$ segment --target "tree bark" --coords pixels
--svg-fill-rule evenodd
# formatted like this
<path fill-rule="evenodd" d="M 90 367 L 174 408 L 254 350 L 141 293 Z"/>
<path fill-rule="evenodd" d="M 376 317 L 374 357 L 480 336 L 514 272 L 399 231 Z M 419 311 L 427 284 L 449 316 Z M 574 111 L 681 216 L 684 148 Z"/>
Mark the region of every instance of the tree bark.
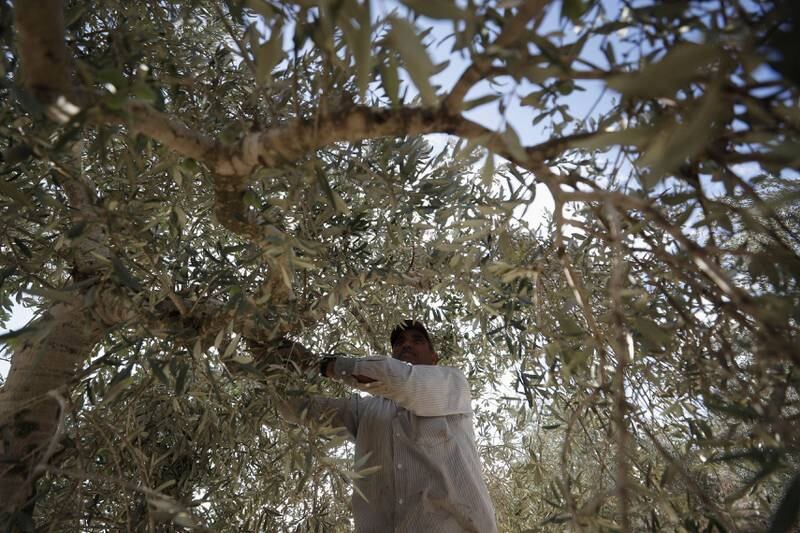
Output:
<path fill-rule="evenodd" d="M 19 0 L 14 5 L 16 42 L 22 65 L 21 76 L 22 84 L 43 107 L 46 115 L 60 122 L 68 121 L 75 106 L 69 102 L 73 93 L 71 83 L 71 63 L 68 49 L 64 39 L 65 28 L 63 4 L 62 0 Z"/>
<path fill-rule="evenodd" d="M 31 332 L 18 339 L 8 377 L 0 393 L 0 430 L 2 437 L 0 444 L 0 512 L 14 512 L 30 506 L 34 483 L 40 472 L 38 467 L 45 464 L 57 444 L 60 407 L 57 394 L 69 394 L 64 388 L 100 339 L 103 331 L 102 325 L 81 308 L 80 302 L 55 304 L 44 317 L 35 322 Z"/>

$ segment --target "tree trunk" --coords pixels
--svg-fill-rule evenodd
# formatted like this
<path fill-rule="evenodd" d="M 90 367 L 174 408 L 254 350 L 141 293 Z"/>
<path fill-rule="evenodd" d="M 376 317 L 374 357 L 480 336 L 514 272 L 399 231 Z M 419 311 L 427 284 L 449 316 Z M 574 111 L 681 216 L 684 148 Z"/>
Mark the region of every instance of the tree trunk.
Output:
<path fill-rule="evenodd" d="M 60 411 L 60 396 L 69 394 L 65 387 L 100 339 L 103 331 L 102 325 L 84 312 L 79 303 L 59 303 L 52 307 L 47 314 L 36 322 L 33 331 L 17 340 L 9 374 L 0 394 L 0 429 L 2 436 L 0 443 L 0 513 L 11 513 L 31 506 L 35 479 L 41 474 L 41 468 L 56 449 L 59 429 Z"/>

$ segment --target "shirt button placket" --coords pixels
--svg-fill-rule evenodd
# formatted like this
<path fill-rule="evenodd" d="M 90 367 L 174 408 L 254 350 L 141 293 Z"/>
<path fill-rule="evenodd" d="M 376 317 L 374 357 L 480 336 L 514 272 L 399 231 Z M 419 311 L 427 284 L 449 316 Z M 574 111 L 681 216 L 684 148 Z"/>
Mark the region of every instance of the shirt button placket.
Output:
<path fill-rule="evenodd" d="M 397 506 L 403 506 L 405 499 L 401 496 L 404 485 L 401 479 L 402 469 L 403 471 L 403 465 L 399 460 L 400 451 L 399 453 L 400 442 L 396 441 L 393 444 L 393 454 L 396 467 L 396 471 L 394 476 L 395 494 L 398 495 Z M 392 422 L 393 430 L 395 438 L 400 437 L 399 425 L 399 421 L 396 415 Z"/>

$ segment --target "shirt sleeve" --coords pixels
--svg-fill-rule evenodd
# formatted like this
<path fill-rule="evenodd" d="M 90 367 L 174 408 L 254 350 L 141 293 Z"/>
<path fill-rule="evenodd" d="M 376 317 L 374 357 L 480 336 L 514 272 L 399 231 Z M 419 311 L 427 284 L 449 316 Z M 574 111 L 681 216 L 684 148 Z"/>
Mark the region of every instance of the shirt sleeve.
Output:
<path fill-rule="evenodd" d="M 278 411 L 281 416 L 288 421 L 296 424 L 308 426 L 328 426 L 344 430 L 352 440 L 356 438 L 358 424 L 358 396 L 354 395 L 348 398 L 329 398 L 320 396 L 304 397 L 297 397 L 289 399 L 282 399 L 278 404 Z"/>
<path fill-rule="evenodd" d="M 411 365 L 393 358 L 356 358 L 338 357 L 335 363 L 336 378 L 363 391 L 390 399 L 419 416 L 440 416 L 471 413 L 469 386 L 463 373 L 459 369 L 429 365 Z M 371 383 L 360 383 L 351 376 L 360 375 L 377 380 Z"/>

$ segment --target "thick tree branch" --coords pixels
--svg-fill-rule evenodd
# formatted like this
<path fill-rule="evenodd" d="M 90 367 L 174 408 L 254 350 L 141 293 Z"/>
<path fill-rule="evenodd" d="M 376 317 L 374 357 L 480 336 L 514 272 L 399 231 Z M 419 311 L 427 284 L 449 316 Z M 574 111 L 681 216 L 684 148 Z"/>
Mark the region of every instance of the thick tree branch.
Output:
<path fill-rule="evenodd" d="M 36 323 L 32 333 L 18 340 L 8 377 L 0 393 L 0 428 L 7 437 L 0 441 L 0 455 L 3 459 L 0 469 L 0 511 L 14 511 L 26 507 L 33 494 L 34 474 L 54 436 L 59 415 L 59 404 L 49 393 L 62 387 L 73 378 L 78 367 L 88 356 L 93 346 L 101 339 L 102 327 L 82 310 L 80 301 L 56 304 L 50 309 L 47 316 Z"/>
<path fill-rule="evenodd" d="M 230 190 L 235 190 L 241 182 L 241 177 L 247 177 L 257 166 L 273 166 L 290 161 L 294 161 L 315 150 L 335 142 L 354 142 L 371 138 L 402 135 L 413 135 L 438 132 L 445 133 L 456 133 L 455 128 L 460 119 L 449 116 L 439 110 L 422 108 L 374 109 L 367 107 L 356 107 L 310 119 L 295 120 L 285 125 L 246 135 L 240 142 L 223 150 L 215 167 L 216 174 L 234 179 L 228 180 Z"/>
<path fill-rule="evenodd" d="M 65 29 L 63 4 L 62 0 L 20 0 L 14 3 L 15 22 L 17 45 L 23 67 L 22 72 L 22 85 L 45 107 L 48 114 L 63 121 L 63 114 L 52 107 L 58 104 L 60 98 L 68 100 L 72 97 L 70 57 L 64 38 Z"/>
<path fill-rule="evenodd" d="M 219 143 L 185 124 L 154 109 L 148 104 L 141 102 L 130 102 L 124 108 L 124 117 L 115 117 L 114 122 L 123 120 L 128 123 L 132 131 L 142 134 L 153 139 L 180 154 L 213 165 L 218 156 Z"/>
<path fill-rule="evenodd" d="M 533 171 L 539 170 L 542 164 L 578 142 L 602 133 L 582 133 L 523 148 L 528 158 L 522 159 L 508 147 L 501 134 L 460 116 L 453 116 L 440 109 L 412 108 L 390 109 L 375 109 L 367 107 L 357 107 L 320 117 L 317 121 L 297 120 L 283 126 L 248 134 L 239 143 L 221 149 L 214 169 L 221 178 L 221 190 L 242 191 L 246 186 L 246 179 L 258 166 L 273 166 L 292 161 L 327 145 L 337 142 L 352 142 L 388 136 L 415 135 L 431 133 L 447 133 L 475 141 L 523 168 Z"/>

